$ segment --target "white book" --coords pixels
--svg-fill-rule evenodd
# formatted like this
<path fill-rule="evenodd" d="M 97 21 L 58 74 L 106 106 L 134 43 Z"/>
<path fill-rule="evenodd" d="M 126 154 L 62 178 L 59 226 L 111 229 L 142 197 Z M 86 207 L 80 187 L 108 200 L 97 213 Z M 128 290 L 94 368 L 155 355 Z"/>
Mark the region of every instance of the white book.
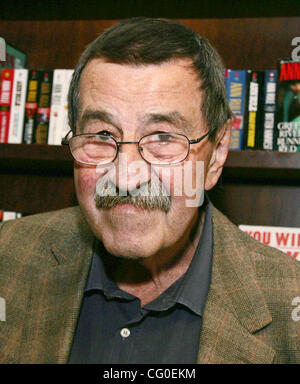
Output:
<path fill-rule="evenodd" d="M 290 227 L 265 226 L 245 225 L 239 225 L 239 228 L 243 231 L 247 233 L 254 238 L 264 244 L 278 249 L 288 254 L 294 258 L 300 261 L 300 228 Z"/>
<path fill-rule="evenodd" d="M 14 77 L 12 95 L 12 99 L 10 115 L 9 132 L 8 139 L 8 143 L 22 143 L 23 126 L 24 122 L 25 108 L 25 103 L 27 90 L 28 78 L 28 69 L 14 69 Z"/>
<path fill-rule="evenodd" d="M 70 127 L 68 121 L 68 94 L 71 81 L 74 70 L 69 68 L 66 72 L 65 83 L 63 99 L 63 114 L 62 123 L 60 127 L 59 134 L 57 138 L 57 144 L 60 145 L 62 140 L 70 130 Z"/>
<path fill-rule="evenodd" d="M 58 132 L 62 123 L 63 105 L 63 96 L 65 80 L 66 70 L 64 69 L 55 69 L 53 76 L 53 83 L 51 99 L 50 116 L 48 135 L 48 144 L 53 145 L 57 145 L 57 140 Z"/>
<path fill-rule="evenodd" d="M 3 221 L 13 220 L 17 218 L 16 216 L 16 212 L 12 211 L 3 211 L 3 215 L 2 220 Z"/>

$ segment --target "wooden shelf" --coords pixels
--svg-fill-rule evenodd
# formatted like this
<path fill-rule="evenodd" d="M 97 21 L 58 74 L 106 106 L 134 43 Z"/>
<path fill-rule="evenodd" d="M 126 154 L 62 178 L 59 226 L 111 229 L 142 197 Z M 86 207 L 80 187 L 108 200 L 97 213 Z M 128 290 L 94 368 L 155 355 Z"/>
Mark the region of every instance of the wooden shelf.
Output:
<path fill-rule="evenodd" d="M 230 1 L 224 9 L 224 1 L 172 0 L 147 2 L 142 0 L 121 0 L 101 1 L 91 5 L 89 0 L 83 3 L 73 0 L 63 2 L 56 0 L 45 0 L 42 7 L 36 7 L 36 3 L 28 6 L 25 1 L 17 0 L 12 7 L 1 7 L 1 34 L 8 42 L 24 51 L 28 54 L 28 67 L 53 69 L 58 68 L 73 68 L 85 47 L 103 31 L 114 24 L 116 20 L 134 16 L 163 17 L 177 19 L 209 40 L 222 57 L 226 68 L 265 70 L 275 68 L 279 57 L 289 57 L 291 53 L 291 42 L 299 30 L 300 2 L 295 0 L 280 0 L 274 3 L 267 0 L 256 0 L 249 8 L 249 1 L 241 2 Z M 299 203 L 300 199 L 300 153 L 282 153 L 266 151 L 231 151 L 229 155 L 219 182 L 209 193 L 213 203 L 235 223 L 300 227 Z M 36 213 L 55 210 L 77 204 L 73 180 L 73 161 L 68 148 L 60 146 L 0 144 L 0 208 L 27 213 Z"/>
<path fill-rule="evenodd" d="M 282 180 L 300 180 L 300 153 L 286 153 L 271 151 L 260 151 L 248 150 L 246 151 L 230 151 L 224 169 L 224 177 L 229 178 L 239 178 L 253 180 L 274 180 L 278 179 Z M 28 144 L 0 144 L 0 166 L 1 172 L 5 172 L 12 173 L 16 172 L 40 174 L 44 173 L 58 175 L 72 175 L 73 169 L 73 161 L 69 151 L 69 148 L 65 146 Z"/>
<path fill-rule="evenodd" d="M 298 207 L 300 196 L 300 153 L 281 153 L 273 151 L 230 151 L 220 182 L 209 192 L 210 200 L 235 223 L 263 225 L 300 226 L 298 211 Z M 67 207 L 77 204 L 76 196 L 73 183 L 73 160 L 69 152 L 69 147 L 63 146 L 12 144 L 0 144 L 0 208 L 27 213 L 35 213 L 49 211 Z"/>
<path fill-rule="evenodd" d="M 30 145 L 26 144 L 0 144 L 0 166 L 1 172 L 5 171 L 11 173 L 11 172 L 34 173 L 38 174 L 43 173 L 71 175 L 73 170 L 73 160 L 68 147 L 67 146 L 47 145 L 42 145 L 34 144 Z"/>
<path fill-rule="evenodd" d="M 224 172 L 223 176 L 228 179 L 233 178 L 237 178 L 250 181 L 256 180 L 258 182 L 265 181 L 265 180 L 277 182 L 279 179 L 281 184 L 285 181 L 296 181 L 300 182 L 300 152 L 294 153 L 286 153 L 274 151 L 250 150 L 243 151 L 230 151 L 224 168 Z"/>
<path fill-rule="evenodd" d="M 271 2 L 268 0 L 252 0 L 250 5 L 248 1 L 241 1 L 227 0 L 225 8 L 223 0 L 211 0 L 207 1 L 191 0 L 186 1 L 182 0 L 154 0 L 150 1 L 140 0 L 102 0 L 97 2 L 89 0 L 83 2 L 79 2 L 75 0 L 67 0 L 63 1 L 55 0 L 44 0 L 42 6 L 36 6 L 35 2 L 25 2 L 22 0 L 14 0 L 14 7 L 2 7 L 0 17 L 3 20 L 80 20 L 95 19 L 99 18 L 104 19 L 121 19 L 129 17 L 139 16 L 173 18 L 217 18 L 267 17 L 297 16 L 300 14 L 299 7 L 299 1 L 295 0 L 278 0 Z"/>

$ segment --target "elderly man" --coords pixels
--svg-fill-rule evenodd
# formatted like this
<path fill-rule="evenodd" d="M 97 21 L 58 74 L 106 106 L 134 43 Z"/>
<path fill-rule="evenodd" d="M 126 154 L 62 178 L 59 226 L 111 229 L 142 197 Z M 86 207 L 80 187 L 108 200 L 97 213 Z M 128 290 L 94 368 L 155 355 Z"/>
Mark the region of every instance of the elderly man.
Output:
<path fill-rule="evenodd" d="M 292 301 L 300 295 L 299 283 L 300 265 L 282 253 L 259 243 L 240 231 L 211 204 L 202 191 L 211 189 L 217 182 L 228 154 L 231 128 L 231 114 L 226 98 L 223 67 L 220 58 L 208 41 L 182 25 L 171 21 L 136 18 L 122 21 L 99 36 L 83 53 L 75 70 L 69 93 L 69 118 L 72 131 L 65 139 L 74 158 L 74 175 L 79 207 L 24 218 L 2 225 L 0 235 L 0 295 L 6 302 L 6 319 L 0 323 L 0 361 L 11 363 L 292 363 L 300 361 L 299 325 Z"/>

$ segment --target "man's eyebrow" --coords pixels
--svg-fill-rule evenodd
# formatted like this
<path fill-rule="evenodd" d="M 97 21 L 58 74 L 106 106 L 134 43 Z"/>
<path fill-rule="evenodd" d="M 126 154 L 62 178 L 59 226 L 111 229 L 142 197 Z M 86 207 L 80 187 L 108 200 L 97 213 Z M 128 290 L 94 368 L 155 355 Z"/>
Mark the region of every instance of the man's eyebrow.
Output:
<path fill-rule="evenodd" d="M 102 110 L 92 110 L 86 109 L 88 110 L 85 110 L 82 116 L 79 121 L 79 127 L 82 132 L 84 128 L 87 123 L 94 120 L 99 120 L 115 126 L 118 128 L 118 125 L 116 120 L 112 114 L 106 111 Z"/>
<path fill-rule="evenodd" d="M 175 126 L 176 128 L 181 129 L 187 134 L 192 134 L 193 130 L 191 125 L 188 121 L 182 114 L 177 111 L 173 111 L 165 113 L 148 113 L 144 114 L 140 120 L 145 124 L 157 123 L 162 122 L 166 122 Z M 106 111 L 102 110 L 96 110 L 86 109 L 83 114 L 79 121 L 79 129 L 83 132 L 85 125 L 89 122 L 95 120 L 99 120 L 114 126 L 119 130 L 121 130 L 119 126 L 118 122 L 112 114 Z"/>
<path fill-rule="evenodd" d="M 191 125 L 185 117 L 177 111 L 171 111 L 173 112 L 163 113 L 146 113 L 143 117 L 142 119 L 144 123 L 148 124 L 153 123 L 166 122 L 171 124 L 178 128 L 182 129 L 187 133 L 191 133 L 192 129 Z"/>

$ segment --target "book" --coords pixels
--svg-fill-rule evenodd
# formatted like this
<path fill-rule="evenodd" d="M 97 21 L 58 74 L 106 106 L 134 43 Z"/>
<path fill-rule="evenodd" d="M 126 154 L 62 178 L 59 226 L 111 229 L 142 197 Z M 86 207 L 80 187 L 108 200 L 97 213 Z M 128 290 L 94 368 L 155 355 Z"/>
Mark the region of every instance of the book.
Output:
<path fill-rule="evenodd" d="M 1 75 L 0 99 L 0 143 L 7 143 L 8 141 L 9 124 L 10 116 L 10 110 L 12 98 L 12 94 L 14 74 L 14 69 L 3 69 Z"/>
<path fill-rule="evenodd" d="M 59 131 L 62 124 L 62 118 L 64 105 L 63 104 L 63 97 L 65 84 L 66 70 L 64 69 L 55 69 L 53 76 L 53 83 L 51 99 L 50 117 L 49 126 L 48 140 L 48 144 L 53 145 L 57 144 L 57 138 L 59 135 Z"/>
<path fill-rule="evenodd" d="M 275 140 L 274 147 L 277 150 L 281 152 L 300 152 L 300 61 L 286 60 L 279 60 L 278 65 L 277 98 L 276 96 L 276 120 L 274 140 Z"/>
<path fill-rule="evenodd" d="M 17 212 L 12 211 L 0 210 L 0 222 L 11 220 L 12 220 L 23 217 L 22 216 L 22 214 Z"/>
<path fill-rule="evenodd" d="M 245 109 L 245 98 L 246 88 L 247 74 L 246 70 L 236 70 L 226 69 L 225 74 L 225 79 L 227 96 L 230 107 L 233 113 L 233 123 L 231 140 L 230 147 L 231 150 L 241 150 L 243 146 L 243 125 Z"/>
<path fill-rule="evenodd" d="M 37 109 L 38 103 L 37 105 L 39 95 L 40 87 L 40 71 L 36 70 L 30 70 L 28 76 L 28 83 L 26 99 L 25 106 L 25 113 L 24 120 L 23 135 L 22 142 L 29 144 L 33 143 L 33 137 L 35 126 Z"/>
<path fill-rule="evenodd" d="M 278 249 L 287 254 L 300 261 L 300 228 L 287 227 L 267 226 L 243 225 L 239 225 L 239 228 L 243 231 L 247 233 L 255 239 L 264 244 Z"/>
<path fill-rule="evenodd" d="M 6 57 L 4 62 L 0 64 L 0 73 L 3 68 L 10 68 L 21 69 L 26 67 L 27 55 L 26 53 L 10 44 L 6 42 Z"/>
<path fill-rule="evenodd" d="M 243 149 L 262 149 L 262 131 L 260 123 L 261 107 L 261 103 L 263 92 L 263 83 L 264 71 L 259 71 L 247 70 L 247 84 L 245 100 L 246 100 L 245 105 L 244 121 L 243 130 L 244 131 L 243 138 Z"/>
<path fill-rule="evenodd" d="M 62 138 L 66 138 L 65 137 L 70 130 L 71 129 L 69 124 L 68 115 L 68 94 L 70 86 L 70 85 L 74 71 L 73 69 L 67 69 L 65 82 L 66 86 L 63 101 L 64 101 L 63 118 L 60 135 L 57 141 L 57 144 L 61 145 Z"/>
<path fill-rule="evenodd" d="M 24 121 L 25 105 L 26 92 L 27 88 L 28 74 L 28 69 L 14 69 L 14 78 L 12 94 L 12 99 L 10 113 L 10 118 L 8 139 L 8 143 L 22 143 L 23 125 Z"/>
<path fill-rule="evenodd" d="M 262 149 L 267 150 L 274 150 L 274 134 L 275 122 L 276 100 L 277 74 L 277 70 L 266 70 L 264 77 L 264 83 L 262 105 L 262 114 L 261 125 L 263 130 L 262 145 Z"/>
<path fill-rule="evenodd" d="M 51 98 L 53 75 L 53 70 L 46 70 L 41 72 L 41 77 L 40 92 L 38 98 L 38 104 L 36 118 L 36 123 L 34 129 L 33 142 L 39 144 L 47 144 L 48 138 L 48 133 L 50 113 Z"/>
<path fill-rule="evenodd" d="M 73 70 L 65 69 L 66 70 L 56 69 L 53 76 L 53 86 L 52 90 L 51 103 L 50 120 L 49 127 L 48 144 L 53 145 L 61 145 L 61 141 L 66 135 L 70 129 L 68 122 L 68 93 L 71 80 L 73 74 Z"/>

